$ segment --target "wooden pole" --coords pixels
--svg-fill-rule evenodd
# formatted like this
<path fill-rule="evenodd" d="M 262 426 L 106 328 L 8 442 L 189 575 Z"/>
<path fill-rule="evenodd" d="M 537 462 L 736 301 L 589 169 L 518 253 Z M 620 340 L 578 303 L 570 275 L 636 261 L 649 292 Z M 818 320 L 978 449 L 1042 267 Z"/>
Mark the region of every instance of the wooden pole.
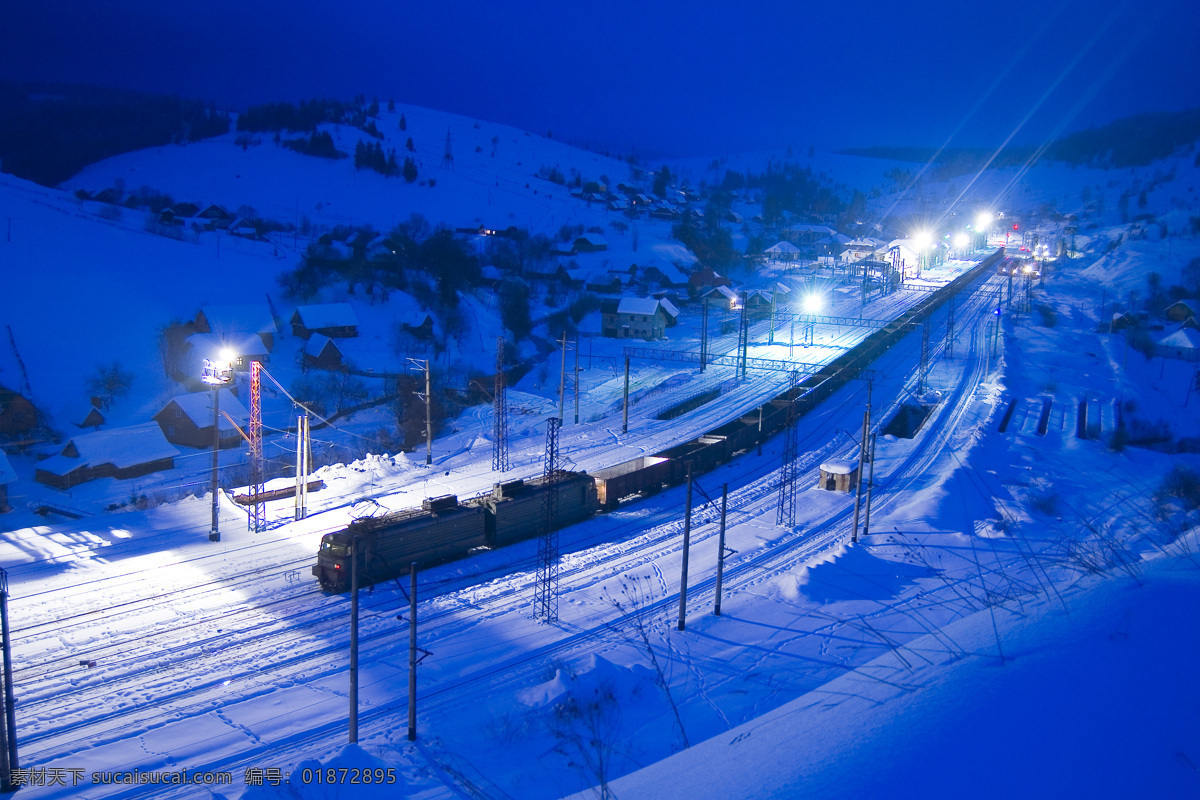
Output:
<path fill-rule="evenodd" d="M 629 403 L 630 367 L 630 357 L 626 355 L 625 360 L 624 400 L 623 401 L 623 433 L 627 433 L 628 429 Z"/>

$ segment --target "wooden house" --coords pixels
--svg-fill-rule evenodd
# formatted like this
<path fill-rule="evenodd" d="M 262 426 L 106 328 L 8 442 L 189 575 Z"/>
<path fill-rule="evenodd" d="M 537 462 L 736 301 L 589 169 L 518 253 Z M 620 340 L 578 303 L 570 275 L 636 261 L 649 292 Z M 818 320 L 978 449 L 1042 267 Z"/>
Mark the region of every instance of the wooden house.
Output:
<path fill-rule="evenodd" d="M 35 473 L 35 480 L 58 489 L 66 489 L 84 482 L 107 477 L 122 479 L 134 478 L 174 467 L 174 458 L 180 454 L 179 450 L 168 442 L 158 424 L 150 422 L 137 425 L 81 434 L 70 439 L 59 454 L 38 463 Z"/>
<path fill-rule="evenodd" d="M 771 261 L 793 262 L 799 260 L 801 251 L 797 246 L 790 242 L 786 241 L 781 241 L 763 251 L 764 255 Z"/>
<path fill-rule="evenodd" d="M 344 371 L 347 367 L 344 355 L 334 340 L 322 334 L 314 334 L 307 342 L 304 348 L 302 357 L 304 365 L 308 368 L 331 371 Z"/>
<path fill-rule="evenodd" d="M 700 300 L 711 309 L 718 309 L 726 311 L 740 310 L 741 304 L 739 294 L 728 286 L 713 286 L 700 293 Z"/>
<path fill-rule="evenodd" d="M 1193 305 L 1181 300 L 1167 307 L 1164 311 L 1164 316 L 1169 320 L 1175 322 L 1181 322 L 1195 316 L 1196 312 Z"/>
<path fill-rule="evenodd" d="M 212 333 L 222 337 L 237 334 L 253 333 L 259 335 L 268 352 L 273 349 L 274 338 L 278 333 L 270 307 L 264 304 L 240 304 L 203 306 L 198 313 L 194 324 L 197 333 Z"/>
<path fill-rule="evenodd" d="M 326 304 L 306 305 L 297 308 L 290 320 L 293 335 L 306 340 L 314 334 L 320 334 L 330 338 L 350 338 L 359 336 L 358 321 L 352 306 L 348 303 L 330 303 Z"/>
<path fill-rule="evenodd" d="M 0 449 L 0 513 L 5 513 L 11 510 L 8 500 L 8 486 L 17 479 L 16 473 L 11 466 L 6 454 Z"/>
<path fill-rule="evenodd" d="M 573 243 L 572 252 L 576 253 L 589 252 L 596 252 L 603 251 L 608 249 L 608 244 L 604 237 L 597 234 L 587 233 L 576 238 Z"/>
<path fill-rule="evenodd" d="M 81 421 L 74 424 L 79 428 L 98 428 L 106 422 L 104 415 L 96 405 L 91 405 L 90 409 Z"/>
<path fill-rule="evenodd" d="M 1182 327 L 1159 340 L 1155 346 L 1155 355 L 1167 358 L 1177 359 L 1190 362 L 1200 360 L 1200 330 L 1188 327 Z"/>
<path fill-rule="evenodd" d="M 178 395 L 173 398 L 153 418 L 159 426 L 168 442 L 172 444 L 204 449 L 213 447 L 213 390 Z M 245 429 L 249 419 L 249 413 L 229 389 L 221 388 L 218 409 L 221 413 L 218 427 L 220 432 L 220 445 L 222 449 L 237 446 L 242 439 L 233 423 Z"/>
<path fill-rule="evenodd" d="M 669 301 L 650 298 L 622 298 L 602 301 L 601 310 L 601 332 L 603 336 L 614 338 L 640 338 L 650 340 L 662 337 L 667 327 L 674 324 L 679 312 Z"/>

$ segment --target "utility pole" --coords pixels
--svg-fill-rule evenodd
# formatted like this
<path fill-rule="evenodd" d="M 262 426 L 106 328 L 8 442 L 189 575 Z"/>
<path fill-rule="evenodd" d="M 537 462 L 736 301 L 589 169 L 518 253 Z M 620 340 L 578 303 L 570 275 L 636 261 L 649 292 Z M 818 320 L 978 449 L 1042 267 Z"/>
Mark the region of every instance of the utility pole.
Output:
<path fill-rule="evenodd" d="M 574 424 L 579 425 L 580 398 L 579 383 L 580 368 L 579 363 L 579 336 L 577 332 L 575 343 L 574 374 L 574 397 L 575 403 Z"/>
<path fill-rule="evenodd" d="M 358 742 L 358 614 L 359 608 L 358 585 L 359 541 L 357 536 L 352 540 L 351 549 L 351 606 L 350 639 L 349 696 L 349 743 L 353 744 Z"/>
<path fill-rule="evenodd" d="M 423 369 L 425 378 L 425 394 L 415 393 L 425 402 L 426 420 L 425 432 L 427 444 L 427 450 L 426 465 L 432 465 L 432 429 L 431 406 L 431 386 L 430 363 L 428 359 L 418 359 L 408 358 L 408 362 Z"/>
<path fill-rule="evenodd" d="M 311 445 L 309 435 L 309 419 L 307 413 L 303 413 L 298 416 L 297 433 L 296 502 L 294 519 L 299 520 L 305 518 L 307 514 L 306 502 L 308 489 L 309 455 Z"/>
<path fill-rule="evenodd" d="M 12 672 L 10 629 L 8 614 L 8 580 L 6 571 L 0 568 L 0 638 L 0 646 L 3 652 L 3 719 L 0 719 L 0 792 L 14 792 L 20 787 L 12 781 L 12 773 L 19 769 L 15 715 L 15 701 Z"/>
<path fill-rule="evenodd" d="M 692 499 L 692 465 L 690 461 L 686 465 L 686 477 L 687 485 L 683 540 L 683 544 L 679 614 L 677 629 L 681 632 L 685 630 L 686 603 L 691 519 Z"/>
<path fill-rule="evenodd" d="M 417 737 L 416 728 L 416 668 L 418 663 L 417 654 L 417 563 L 413 562 L 410 567 L 410 623 L 409 642 L 410 648 L 408 687 L 408 741 L 415 741 Z"/>
<path fill-rule="evenodd" d="M 776 320 L 777 294 L 777 290 L 772 290 L 771 307 L 771 313 L 768 340 L 768 345 L 773 345 L 774 341 L 774 335 Z"/>
<path fill-rule="evenodd" d="M 863 538 L 865 539 L 869 534 L 870 515 L 873 487 L 873 477 L 875 458 L 875 450 L 877 434 L 872 434 L 870 438 L 870 451 L 868 484 L 863 529 Z"/>
<path fill-rule="evenodd" d="M 953 358 L 953 351 L 955 327 L 955 299 L 953 294 L 949 299 L 946 335 L 946 354 L 948 358 Z"/>
<path fill-rule="evenodd" d="M 740 379 L 745 380 L 747 376 L 748 340 L 748 326 L 747 295 L 745 291 L 740 293 L 741 305 L 739 340 L 739 359 Z"/>
<path fill-rule="evenodd" d="M 561 344 L 562 348 L 560 362 L 560 384 L 559 397 L 560 401 L 558 418 L 561 423 L 564 418 L 565 406 L 565 370 L 566 344 L 566 331 L 562 335 Z"/>
<path fill-rule="evenodd" d="M 212 542 L 220 542 L 219 522 L 218 479 L 220 438 L 219 425 L 219 398 L 220 384 L 214 384 L 213 391 L 213 429 L 212 482 L 211 523 L 209 538 Z"/>
<path fill-rule="evenodd" d="M 625 361 L 624 397 L 623 404 L 623 425 L 622 432 L 627 433 L 628 429 L 629 403 L 630 369 L 630 357 L 626 355 Z"/>
<path fill-rule="evenodd" d="M 707 297 L 705 297 L 702 306 L 702 313 L 700 343 L 700 371 L 704 373 L 706 366 L 708 351 L 708 314 L 709 306 Z"/>
<path fill-rule="evenodd" d="M 867 410 L 864 414 L 863 432 L 860 452 L 859 467 L 857 473 L 854 514 L 852 536 L 852 542 L 858 542 L 858 527 L 862 494 L 862 479 L 864 462 L 868 456 L 868 438 L 870 418 L 870 410 L 869 405 Z"/>
<path fill-rule="evenodd" d="M 714 615 L 721 616 L 722 583 L 725 551 L 726 516 L 727 510 L 728 484 L 723 484 L 718 549 L 718 558 L 715 591 Z"/>

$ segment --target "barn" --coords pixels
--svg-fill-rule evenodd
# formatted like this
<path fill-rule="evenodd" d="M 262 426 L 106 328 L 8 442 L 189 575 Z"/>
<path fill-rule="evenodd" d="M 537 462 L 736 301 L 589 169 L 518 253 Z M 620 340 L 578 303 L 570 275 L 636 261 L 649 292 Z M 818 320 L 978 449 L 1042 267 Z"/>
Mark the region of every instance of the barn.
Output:
<path fill-rule="evenodd" d="M 71 438 L 60 453 L 38 463 L 34 480 L 59 489 L 66 489 L 84 482 L 106 477 L 121 479 L 134 478 L 174 467 L 174 459 L 181 452 L 168 442 L 158 424 L 151 422 L 137 425 L 81 434 Z"/>

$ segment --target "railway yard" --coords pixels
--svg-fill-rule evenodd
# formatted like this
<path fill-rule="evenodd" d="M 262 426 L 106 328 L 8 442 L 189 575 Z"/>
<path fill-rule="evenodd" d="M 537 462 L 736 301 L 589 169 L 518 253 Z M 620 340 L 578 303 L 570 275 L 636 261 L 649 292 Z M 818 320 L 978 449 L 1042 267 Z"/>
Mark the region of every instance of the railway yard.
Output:
<path fill-rule="evenodd" d="M 633 359 L 628 432 L 622 432 L 622 376 L 614 358 L 594 357 L 580 424 L 564 423 L 558 443 L 567 469 L 599 475 L 619 464 L 664 453 L 722 428 L 743 433 L 695 473 L 685 633 L 672 629 L 680 598 L 684 496 L 681 475 L 657 483 L 647 497 L 628 498 L 559 531 L 559 621 L 548 625 L 534 618 L 537 538 L 523 538 L 419 571 L 419 622 L 418 743 L 406 741 L 409 580 L 381 579 L 361 597 L 359 741 L 372 756 L 397 768 L 410 797 L 557 797 L 595 784 L 598 772 L 568 736 L 535 732 L 531 721 L 572 676 L 615 673 L 616 694 L 634 692 L 618 726 L 631 741 L 605 768 L 618 775 L 729 728 L 875 658 L 882 640 L 915 638 L 958 618 L 989 577 L 1028 567 L 1037 543 L 992 539 L 971 572 L 942 571 L 901 532 L 913 491 L 947 480 L 947 463 L 972 446 L 995 411 L 989 383 L 1002 362 L 1003 339 L 993 333 L 1004 282 L 990 265 L 959 262 L 953 304 L 930 292 L 899 291 L 861 305 L 856 295 L 842 295 L 829 313 L 905 322 L 898 326 L 815 325 L 812 346 L 795 346 L 761 320 L 749 327 L 750 357 L 831 365 L 872 337 L 889 339 L 804 407 L 795 428 L 796 511 L 794 524 L 778 524 L 784 423 L 767 419 L 768 438 L 746 437 L 759 410 L 790 391 L 788 371 L 756 368 L 739 380 L 736 367 Z M 319 544 L 355 518 L 416 508 L 429 497 L 486 495 L 497 482 L 539 477 L 546 417 L 512 426 L 510 471 L 491 472 L 490 407 L 466 413 L 429 468 L 374 459 L 326 476 L 327 490 L 311 495 L 308 518 L 288 523 L 292 500 L 274 501 L 267 533 L 244 532 L 245 511 L 223 506 L 223 541 L 207 543 L 204 499 L 123 515 L 102 530 L 84 520 L 16 538 L 11 605 L 22 764 L 82 770 L 147 769 L 231 770 L 239 788 L 246 768 L 280 768 L 285 775 L 307 758 L 329 758 L 345 743 L 347 707 L 348 595 L 324 591 L 312 572 Z M 881 570 L 894 596 L 886 602 L 867 589 L 842 616 L 805 611 L 795 577 L 843 550 L 855 519 L 854 495 L 815 489 L 821 464 L 856 458 L 868 393 L 877 445 L 873 468 L 874 555 L 858 552 Z M 136 797 L 138 786 L 29 787 L 30 797 Z M 727 546 L 719 617 L 714 614 L 719 503 L 723 485 L 728 487 Z M 881 434 L 902 405 L 922 404 L 929 414 L 912 439 Z M 668 422 L 655 419 L 665 410 L 716 388 L 717 397 Z M 549 741 L 542 767 L 517 767 L 515 751 Z M 161 787 L 158 797 L 211 797 L 198 787 Z M 735 352 L 735 332 L 714 340 L 714 354 Z M 950 557 L 976 545 L 958 538 L 941 551 Z M 921 373 L 922 324 L 927 325 L 927 374 Z M 512 706 L 532 708 L 528 719 L 515 717 Z"/>

